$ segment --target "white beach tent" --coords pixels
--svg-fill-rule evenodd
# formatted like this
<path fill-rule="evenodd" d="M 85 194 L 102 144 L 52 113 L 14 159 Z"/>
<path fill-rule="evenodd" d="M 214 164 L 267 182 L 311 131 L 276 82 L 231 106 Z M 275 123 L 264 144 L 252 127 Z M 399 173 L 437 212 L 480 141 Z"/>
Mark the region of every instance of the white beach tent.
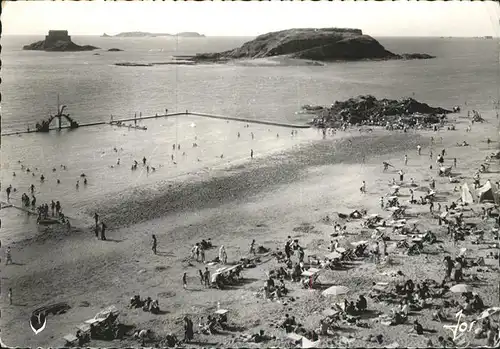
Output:
<path fill-rule="evenodd" d="M 477 189 L 476 194 L 477 192 L 478 201 L 479 203 L 486 202 L 492 202 L 496 204 L 500 203 L 499 202 L 498 197 L 498 189 L 493 187 L 489 179 L 487 181 L 484 185 Z"/>
<path fill-rule="evenodd" d="M 467 204 L 472 204 L 474 200 L 473 197 L 472 192 L 471 192 L 467 183 L 465 183 L 462 185 L 461 192 L 461 199 L 462 203 Z"/>

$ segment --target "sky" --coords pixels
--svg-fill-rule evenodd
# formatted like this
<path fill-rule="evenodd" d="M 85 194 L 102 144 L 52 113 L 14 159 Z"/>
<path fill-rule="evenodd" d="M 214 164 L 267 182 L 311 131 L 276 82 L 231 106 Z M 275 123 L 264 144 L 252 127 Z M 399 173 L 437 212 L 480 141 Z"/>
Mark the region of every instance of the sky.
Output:
<path fill-rule="evenodd" d="M 245 2 L 241 1 L 165 2 L 138 1 L 126 2 L 122 1 L 108 2 L 97 0 L 88 2 L 78 1 L 2 1 L 3 10 L 1 17 L 4 35 L 14 34 L 23 35 L 46 35 L 50 29 L 67 29 L 70 35 L 102 35 L 104 32 L 111 35 L 126 31 L 136 31 L 176 33 L 186 31 L 194 31 L 210 36 L 254 36 L 272 31 L 294 28 L 348 27 L 362 29 L 365 34 L 376 36 L 455 36 L 466 37 L 490 35 L 500 37 L 499 21 L 500 17 L 500 6 L 493 1 L 409 2 L 404 0 L 395 2 L 311 1 L 258 1 Z"/>

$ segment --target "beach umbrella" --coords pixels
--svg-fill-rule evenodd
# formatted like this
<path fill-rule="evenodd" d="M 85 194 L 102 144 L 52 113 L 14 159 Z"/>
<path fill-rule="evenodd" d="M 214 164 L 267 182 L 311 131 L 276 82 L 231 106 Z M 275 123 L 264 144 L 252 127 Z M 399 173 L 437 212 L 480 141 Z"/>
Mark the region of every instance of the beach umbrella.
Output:
<path fill-rule="evenodd" d="M 333 295 L 338 296 L 336 295 L 341 295 L 345 294 L 349 292 L 349 290 L 347 287 L 343 286 L 332 286 L 330 287 L 322 292 L 322 293 L 324 296 Z"/>
<path fill-rule="evenodd" d="M 366 244 L 370 241 L 363 241 L 365 240 L 361 241 L 351 242 L 351 245 L 356 246 L 364 244 Z"/>
<path fill-rule="evenodd" d="M 472 292 L 472 286 L 464 284 L 459 284 L 452 286 L 450 289 L 451 292 L 456 293 L 463 293 Z"/>
<path fill-rule="evenodd" d="M 331 253 L 325 256 L 325 257 L 329 259 L 333 259 L 338 258 L 339 260 L 342 256 L 341 253 L 335 251 Z"/>
<path fill-rule="evenodd" d="M 339 311 L 331 308 L 326 308 L 328 309 L 323 310 L 322 314 L 326 316 L 333 316 L 339 313 Z"/>
<path fill-rule="evenodd" d="M 478 316 L 477 320 L 481 320 L 489 317 L 499 312 L 500 312 L 500 307 L 492 307 L 485 310 Z"/>

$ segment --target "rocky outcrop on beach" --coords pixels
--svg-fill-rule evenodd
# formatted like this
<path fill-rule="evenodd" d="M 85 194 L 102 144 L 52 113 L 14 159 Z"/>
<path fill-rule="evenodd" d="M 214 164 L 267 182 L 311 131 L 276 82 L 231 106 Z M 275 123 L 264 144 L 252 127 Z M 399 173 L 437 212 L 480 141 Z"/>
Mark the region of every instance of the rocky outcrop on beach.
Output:
<path fill-rule="evenodd" d="M 348 123 L 352 125 L 368 125 L 375 126 L 400 125 L 403 127 L 411 127 L 419 125 L 429 125 L 441 122 L 446 116 L 454 111 L 438 107 L 432 107 L 425 103 L 422 103 L 412 98 L 404 98 L 399 100 L 383 99 L 378 99 L 370 95 L 360 96 L 343 101 L 337 101 L 329 107 L 315 106 L 306 105 L 302 108 L 310 113 L 319 115 L 311 122 L 317 126 L 330 126 Z"/>
<path fill-rule="evenodd" d="M 87 45 L 80 46 L 71 41 L 71 37 L 69 36 L 67 31 L 51 30 L 44 40 L 40 41 L 27 45 L 23 46 L 23 50 L 32 50 L 53 51 L 57 51 L 59 52 L 64 51 L 68 52 L 85 51 L 89 51 L 93 50 L 98 49 L 98 47 Z"/>
<path fill-rule="evenodd" d="M 360 29 L 335 28 L 307 29 L 292 29 L 269 33 L 261 35 L 237 48 L 228 51 L 213 53 L 200 53 L 192 58 L 197 61 L 204 61 L 221 62 L 235 59 L 250 58 L 259 58 L 281 56 L 287 56 L 293 58 L 320 61 L 346 61 L 369 60 L 408 59 L 426 59 L 435 57 L 425 54 L 408 54 L 398 55 L 387 50 L 375 39 L 362 33 Z"/>

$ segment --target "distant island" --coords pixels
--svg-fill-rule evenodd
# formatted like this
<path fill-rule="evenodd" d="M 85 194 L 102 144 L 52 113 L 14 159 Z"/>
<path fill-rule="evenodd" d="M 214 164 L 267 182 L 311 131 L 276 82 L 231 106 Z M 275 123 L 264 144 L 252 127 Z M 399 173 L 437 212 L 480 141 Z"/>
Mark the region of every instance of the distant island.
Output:
<path fill-rule="evenodd" d="M 53 51 L 57 51 L 59 52 L 64 51 L 68 52 L 85 51 L 89 51 L 99 49 L 98 47 L 87 45 L 80 46 L 72 42 L 67 30 L 50 30 L 48 34 L 45 38 L 45 40 L 40 41 L 27 45 L 23 46 L 23 50 L 32 50 Z"/>
<path fill-rule="evenodd" d="M 436 57 L 422 53 L 415 53 L 395 54 L 387 50 L 376 40 L 370 36 L 364 35 L 360 29 L 336 28 L 324 28 L 318 29 L 298 28 L 263 34 L 235 49 L 222 52 L 210 53 L 201 53 L 189 58 L 196 62 L 211 62 L 218 63 L 241 59 L 253 59 L 273 57 L 282 57 L 286 59 L 321 61 L 327 62 L 340 61 L 377 60 L 402 59 L 428 59 Z"/>
<path fill-rule="evenodd" d="M 116 48 L 115 48 L 111 48 L 106 51 L 111 52 L 120 52 L 124 50 Z"/>
<path fill-rule="evenodd" d="M 124 32 L 111 36 L 105 34 L 101 37 L 136 37 L 134 38 L 141 37 L 165 37 L 163 36 L 170 37 L 205 37 L 205 35 L 197 33 L 198 32 L 181 32 L 176 34 L 164 33 L 158 33 L 142 32 L 138 31 L 140 32 Z"/>
<path fill-rule="evenodd" d="M 104 32 L 102 36 L 101 34 L 101 37 L 111 37 L 111 36 L 105 33 Z"/>

